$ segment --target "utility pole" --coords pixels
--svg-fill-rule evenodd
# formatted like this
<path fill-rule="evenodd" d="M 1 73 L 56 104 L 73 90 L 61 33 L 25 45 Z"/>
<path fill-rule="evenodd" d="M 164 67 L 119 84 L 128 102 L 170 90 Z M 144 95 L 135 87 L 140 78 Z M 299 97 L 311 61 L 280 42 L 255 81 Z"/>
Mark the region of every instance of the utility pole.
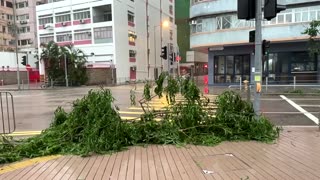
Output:
<path fill-rule="evenodd" d="M 255 86 L 254 95 L 254 107 L 255 113 L 258 117 L 261 113 L 260 106 L 261 92 L 262 72 L 262 22 L 262 0 L 256 0 L 256 11 L 255 26 L 256 30 L 255 37 L 255 72 L 251 72 L 254 74 L 254 82 Z"/>
<path fill-rule="evenodd" d="M 17 69 L 17 80 L 18 90 L 22 89 L 21 88 L 20 83 L 20 79 L 19 64 L 18 49 L 18 34 L 17 30 L 16 17 L 16 2 L 17 1 L 13 0 L 13 8 L 14 24 L 13 22 L 14 28 L 15 44 L 16 61 Z"/>
<path fill-rule="evenodd" d="M 27 69 L 26 67 L 27 71 L 27 77 L 28 85 L 28 89 L 30 89 L 30 81 L 29 68 L 29 62 L 28 64 L 29 59 L 28 54 L 29 54 L 27 50 L 26 57 L 26 65 Z"/>

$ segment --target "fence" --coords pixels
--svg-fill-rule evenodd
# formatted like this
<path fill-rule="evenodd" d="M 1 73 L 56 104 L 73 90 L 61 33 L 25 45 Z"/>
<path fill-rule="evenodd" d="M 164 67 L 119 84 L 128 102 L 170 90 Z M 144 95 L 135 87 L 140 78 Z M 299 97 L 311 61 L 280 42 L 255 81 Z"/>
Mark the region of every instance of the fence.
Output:
<path fill-rule="evenodd" d="M 305 75 L 302 75 L 298 76 L 278 76 L 275 78 L 271 77 L 264 77 L 262 83 L 262 90 L 267 93 L 283 93 L 294 92 L 298 90 L 300 90 L 304 92 L 313 93 L 320 93 L 320 83 L 316 82 L 320 79 L 318 75 L 311 75 L 307 76 Z M 241 77 L 237 85 L 231 85 L 230 84 L 229 89 L 237 89 L 241 91 L 242 91 L 245 85 Z"/>
<path fill-rule="evenodd" d="M 8 92 L 0 92 L 0 101 L 1 115 L 0 130 L 0 134 L 8 134 L 14 132 L 16 128 L 15 117 L 14 105 L 13 98 L 12 94 Z"/>

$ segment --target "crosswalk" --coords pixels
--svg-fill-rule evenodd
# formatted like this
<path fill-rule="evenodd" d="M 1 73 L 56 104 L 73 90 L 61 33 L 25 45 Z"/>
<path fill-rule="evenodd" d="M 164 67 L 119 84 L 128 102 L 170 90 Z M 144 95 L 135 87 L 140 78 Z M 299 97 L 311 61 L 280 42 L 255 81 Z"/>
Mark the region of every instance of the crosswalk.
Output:
<path fill-rule="evenodd" d="M 122 119 L 125 120 L 140 120 L 141 115 L 142 115 L 145 113 L 139 103 L 135 106 L 129 107 L 123 110 L 120 110 L 119 113 Z M 144 105 L 144 107 L 147 112 L 149 111 L 156 110 L 156 111 L 161 110 L 165 110 L 169 105 L 167 102 L 165 97 L 160 98 L 156 97 L 149 102 L 148 103 L 149 106 Z M 208 94 L 204 96 L 208 98 L 209 98 L 210 102 L 214 102 L 217 95 L 212 95 Z M 180 95 L 179 94 L 176 98 L 176 100 L 177 102 L 182 101 L 185 99 Z M 212 104 L 206 108 L 210 109 L 213 109 L 218 108 L 213 104 Z M 161 120 L 160 118 L 156 118 L 155 120 Z M 205 97 L 201 98 L 204 99 L 204 98 Z"/>
<path fill-rule="evenodd" d="M 136 121 L 141 120 L 141 115 L 143 115 L 144 111 L 140 105 L 140 104 L 135 105 L 137 106 L 133 106 L 121 109 L 118 111 L 122 120 L 131 121 Z M 160 110 L 165 110 L 169 105 L 167 102 L 165 97 L 160 98 L 156 97 L 149 102 L 148 101 L 148 105 L 144 104 L 144 108 L 146 112 L 150 112 L 153 110 L 159 111 Z M 37 135 L 41 133 L 41 131 L 18 131 L 7 135 L 15 137 L 26 136 L 32 136 Z M 218 96 L 214 95 L 208 95 L 207 93 L 206 97 L 209 98 L 210 102 L 214 102 L 216 97 Z M 176 98 L 176 102 L 182 101 L 185 99 L 180 95 L 179 94 Z M 215 104 L 211 104 L 210 106 L 206 107 L 207 108 L 211 110 L 216 108 Z M 160 121 L 162 119 L 160 118 L 155 118 L 156 121 Z"/>

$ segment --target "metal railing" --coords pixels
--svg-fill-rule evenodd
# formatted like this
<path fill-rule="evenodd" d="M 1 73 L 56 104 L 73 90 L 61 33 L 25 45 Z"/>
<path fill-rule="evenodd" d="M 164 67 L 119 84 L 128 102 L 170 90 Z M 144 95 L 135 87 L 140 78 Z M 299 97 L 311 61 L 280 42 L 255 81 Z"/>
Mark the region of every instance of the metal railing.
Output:
<path fill-rule="evenodd" d="M 294 91 L 300 88 L 308 89 L 313 88 L 320 88 L 320 84 L 317 82 L 316 78 L 318 78 L 319 77 L 305 76 L 279 76 L 275 78 L 265 77 L 263 79 L 262 86 L 264 91 L 267 92 L 286 90 L 287 91 L 293 90 Z M 239 80 L 238 84 L 231 85 L 230 84 L 229 89 L 239 89 L 241 92 L 244 87 L 244 83 L 240 77 L 240 81 Z M 308 78 L 314 78 L 312 79 L 306 79 Z M 247 82 L 251 84 L 253 83 L 249 82 Z"/>
<path fill-rule="evenodd" d="M 1 113 L 0 130 L 0 134 L 8 134 L 14 132 L 16 128 L 15 115 L 14 107 L 13 96 L 11 93 L 7 92 L 0 92 L 0 103 Z"/>

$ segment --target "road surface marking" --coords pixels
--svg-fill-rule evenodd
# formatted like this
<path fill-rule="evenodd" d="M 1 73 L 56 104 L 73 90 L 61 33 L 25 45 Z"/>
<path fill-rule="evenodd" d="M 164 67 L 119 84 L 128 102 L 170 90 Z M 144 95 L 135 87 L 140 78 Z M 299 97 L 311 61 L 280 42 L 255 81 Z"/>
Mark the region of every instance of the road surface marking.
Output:
<path fill-rule="evenodd" d="M 285 100 L 291 105 L 306 116 L 311 120 L 317 124 L 319 124 L 319 119 L 312 114 L 307 111 L 298 105 L 294 102 L 283 95 L 280 95 L 281 98 Z"/>
<path fill-rule="evenodd" d="M 27 167 L 35 164 L 45 162 L 51 160 L 56 159 L 61 157 L 61 155 L 54 155 L 52 156 L 39 157 L 37 158 L 31 159 L 20 162 L 15 163 L 11 164 L 8 165 L 0 168 L 0 175 L 6 173 L 10 172 Z"/>
<path fill-rule="evenodd" d="M 320 107 L 320 105 L 299 105 L 302 107 Z"/>
<path fill-rule="evenodd" d="M 129 111 L 119 111 L 120 114 L 134 114 L 141 115 L 145 112 L 141 111 L 139 112 Z"/>
<path fill-rule="evenodd" d="M 305 114 L 302 112 L 261 112 L 264 114 Z M 318 112 L 308 112 L 311 113 L 320 113 Z"/>

